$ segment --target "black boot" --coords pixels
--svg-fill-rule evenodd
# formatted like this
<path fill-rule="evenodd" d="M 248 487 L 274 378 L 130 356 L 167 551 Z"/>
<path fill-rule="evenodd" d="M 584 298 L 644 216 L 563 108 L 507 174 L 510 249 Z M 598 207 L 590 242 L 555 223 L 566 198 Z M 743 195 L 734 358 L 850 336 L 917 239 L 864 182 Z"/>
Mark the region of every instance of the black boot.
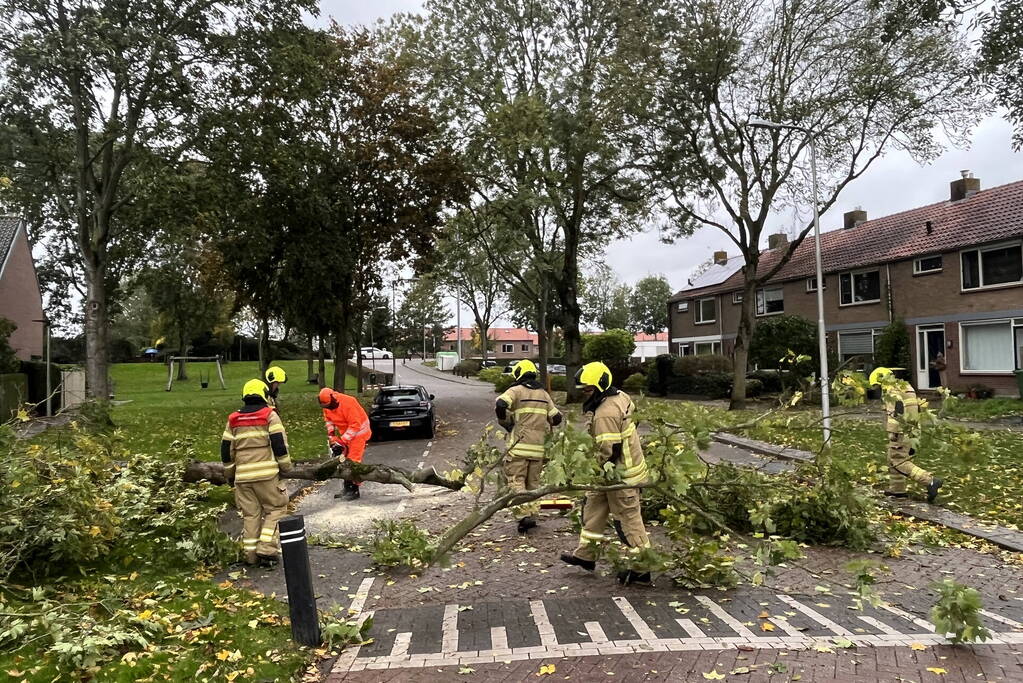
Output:
<path fill-rule="evenodd" d="M 568 564 L 580 567 L 588 571 L 594 571 L 596 566 L 595 561 L 579 558 L 572 553 L 566 553 L 561 553 L 560 558 L 562 561 Z"/>
<path fill-rule="evenodd" d="M 257 554 L 257 562 L 259 567 L 263 568 L 272 569 L 277 566 L 279 559 L 277 555 L 263 555 Z"/>
<path fill-rule="evenodd" d="M 633 585 L 652 586 L 652 579 L 650 571 L 641 573 L 633 570 L 628 570 L 618 573 L 618 582 L 623 585 Z"/>
<path fill-rule="evenodd" d="M 943 485 L 943 480 L 934 476 L 927 488 L 927 501 L 929 504 L 933 504 L 937 497 L 939 488 Z"/>
<path fill-rule="evenodd" d="M 339 498 L 346 501 L 352 501 L 360 498 L 360 487 L 352 482 L 344 481 L 343 490 L 340 494 L 335 495 L 335 498 Z"/>
<path fill-rule="evenodd" d="M 518 522 L 518 533 L 523 534 L 527 533 L 531 529 L 535 528 L 537 525 L 537 521 L 532 517 L 529 516 L 521 518 Z"/>

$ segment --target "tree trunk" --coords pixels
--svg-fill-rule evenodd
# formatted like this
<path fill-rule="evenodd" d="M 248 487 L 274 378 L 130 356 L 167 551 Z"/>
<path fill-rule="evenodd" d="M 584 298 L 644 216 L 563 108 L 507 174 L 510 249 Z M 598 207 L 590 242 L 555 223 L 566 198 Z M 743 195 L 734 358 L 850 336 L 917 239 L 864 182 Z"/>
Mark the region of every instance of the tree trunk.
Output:
<path fill-rule="evenodd" d="M 109 327 L 106 290 L 105 286 L 106 266 L 101 257 L 96 257 L 93 263 L 86 264 L 87 291 L 84 326 L 86 345 L 86 394 L 92 398 L 106 401 L 110 398 L 109 369 Z"/>
<path fill-rule="evenodd" d="M 748 367 L 749 346 L 751 342 L 755 321 L 753 315 L 753 307 L 755 303 L 755 281 L 747 279 L 744 285 L 739 324 L 733 352 L 733 383 L 729 410 L 743 410 L 746 405 L 746 375 Z M 722 315 L 719 310 L 718 316 Z"/>
<path fill-rule="evenodd" d="M 413 471 L 381 464 L 359 463 L 335 458 L 311 462 L 299 462 L 289 471 L 280 473 L 280 478 L 319 481 L 330 479 L 342 479 L 352 481 L 371 481 L 379 483 L 402 485 L 411 492 L 413 484 L 424 484 L 443 487 L 456 491 L 464 488 L 464 480 L 450 480 L 439 474 L 433 467 L 417 469 Z M 219 485 L 227 484 L 222 463 L 217 461 L 200 461 L 192 460 L 187 463 L 183 476 L 183 480 L 190 483 L 205 481 Z"/>
<path fill-rule="evenodd" d="M 343 304 L 339 319 L 339 324 L 334 336 L 334 368 L 332 385 L 335 390 L 344 393 L 345 391 L 348 358 L 347 351 L 352 320 L 351 310 Z"/>
<path fill-rule="evenodd" d="M 312 335 L 307 335 L 307 343 L 308 347 L 307 358 L 307 383 L 312 383 L 314 376 L 314 360 L 313 337 Z"/>
<path fill-rule="evenodd" d="M 321 389 L 326 386 L 325 357 L 325 342 L 323 337 L 321 334 L 318 338 L 317 364 L 318 374 L 318 384 Z"/>
<path fill-rule="evenodd" d="M 542 290 L 542 294 L 538 306 L 538 323 L 537 327 L 538 343 L 538 359 L 540 367 L 541 376 L 541 380 L 546 389 L 550 390 L 549 375 L 547 364 L 548 364 L 548 337 L 547 322 L 548 286 L 545 280 Z"/>
<path fill-rule="evenodd" d="M 179 361 L 178 368 L 178 372 L 177 381 L 184 381 L 188 379 L 187 374 L 187 362 L 183 359 Z M 184 357 L 188 355 L 184 333 L 179 333 L 179 356 Z"/>
<path fill-rule="evenodd" d="M 260 318 L 260 326 L 258 348 L 260 375 L 263 375 L 269 366 L 269 321 L 267 317 Z"/>
<path fill-rule="evenodd" d="M 489 343 L 489 325 L 485 325 L 481 319 L 477 316 L 476 320 L 480 335 L 481 356 L 483 361 L 487 361 L 487 354 Z"/>

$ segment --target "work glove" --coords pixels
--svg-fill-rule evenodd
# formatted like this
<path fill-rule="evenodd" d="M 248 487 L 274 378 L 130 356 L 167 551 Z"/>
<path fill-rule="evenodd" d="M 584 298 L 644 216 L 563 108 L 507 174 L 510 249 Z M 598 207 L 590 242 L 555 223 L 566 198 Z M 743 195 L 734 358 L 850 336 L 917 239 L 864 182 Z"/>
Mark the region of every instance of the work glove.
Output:
<path fill-rule="evenodd" d="M 343 458 L 345 457 L 347 449 L 343 444 L 335 443 L 331 445 L 331 452 L 334 457 Z"/>

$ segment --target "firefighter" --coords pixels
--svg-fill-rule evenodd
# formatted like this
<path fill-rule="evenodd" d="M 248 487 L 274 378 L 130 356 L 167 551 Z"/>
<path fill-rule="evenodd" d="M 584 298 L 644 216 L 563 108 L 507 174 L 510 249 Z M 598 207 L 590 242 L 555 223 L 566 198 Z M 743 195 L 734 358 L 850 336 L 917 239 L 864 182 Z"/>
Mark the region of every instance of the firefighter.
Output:
<path fill-rule="evenodd" d="M 513 384 L 496 399 L 495 411 L 499 422 L 509 433 L 508 447 L 505 455 L 504 468 L 510 490 L 515 491 L 526 491 L 538 488 L 544 457 L 544 443 L 547 434 L 562 421 L 562 416 L 550 396 L 538 382 L 538 370 L 531 360 L 521 360 L 512 369 Z M 525 533 L 538 525 L 535 517 L 539 511 L 539 501 L 534 501 L 512 509 L 518 518 L 518 533 Z"/>
<path fill-rule="evenodd" d="M 887 453 L 889 473 L 889 487 L 884 493 L 890 497 L 901 498 L 907 497 L 907 477 L 927 487 L 927 503 L 933 503 L 937 496 L 943 481 L 915 464 L 913 458 L 917 452 L 911 446 L 905 429 L 917 423 L 921 402 L 908 382 L 894 378 L 893 369 L 880 366 L 872 372 L 869 378 L 870 386 L 881 386 L 886 413 L 886 430 L 888 438 L 888 448 Z"/>
<path fill-rule="evenodd" d="M 243 386 L 243 407 L 230 415 L 221 441 L 221 456 L 228 481 L 235 489 L 236 505 L 243 518 L 243 548 L 246 563 L 272 567 L 277 561 L 279 545 L 278 521 L 286 513 L 289 497 L 279 478 L 279 472 L 292 469 L 285 429 L 281 419 L 270 405 L 266 385 L 261 379 L 252 379 Z"/>
<path fill-rule="evenodd" d="M 329 388 L 323 388 L 319 393 L 319 403 L 322 408 L 327 430 L 329 444 L 332 454 L 336 457 L 344 457 L 356 463 L 362 462 L 366 444 L 371 437 L 371 429 L 368 416 L 360 403 L 353 397 Z M 361 482 L 344 481 L 343 493 L 338 496 L 344 500 L 359 499 Z"/>
<path fill-rule="evenodd" d="M 279 413 L 278 397 L 281 384 L 287 383 L 287 376 L 283 368 L 276 366 L 272 366 L 265 371 L 266 384 L 268 389 L 269 404 Z"/>
<path fill-rule="evenodd" d="M 575 376 L 576 385 L 584 394 L 583 411 L 587 418 L 589 431 L 596 443 L 601 464 L 613 463 L 622 484 L 637 485 L 646 482 L 648 475 L 634 418 L 635 406 L 628 395 L 611 386 L 611 372 L 602 362 L 592 362 L 583 366 Z M 610 515 L 614 515 L 623 541 L 635 552 L 650 545 L 641 513 L 640 488 L 631 488 L 606 492 L 587 492 L 582 512 L 582 528 L 578 546 L 572 553 L 561 553 L 561 561 L 591 571 L 595 570 L 595 546 L 605 540 L 604 532 Z M 650 573 L 631 569 L 618 574 L 620 583 L 652 584 Z"/>

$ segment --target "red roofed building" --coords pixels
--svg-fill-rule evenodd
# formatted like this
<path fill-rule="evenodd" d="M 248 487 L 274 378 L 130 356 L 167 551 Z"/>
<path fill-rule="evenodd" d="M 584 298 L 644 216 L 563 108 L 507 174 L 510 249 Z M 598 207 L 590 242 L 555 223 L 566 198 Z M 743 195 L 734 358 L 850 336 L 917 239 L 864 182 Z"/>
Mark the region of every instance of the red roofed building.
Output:
<path fill-rule="evenodd" d="M 655 357 L 669 352 L 669 341 L 667 332 L 659 332 L 655 334 L 638 333 L 634 335 L 635 347 L 632 357 L 642 362 Z"/>
<path fill-rule="evenodd" d="M 514 359 L 537 358 L 539 349 L 537 334 L 522 328 L 490 328 L 488 332 L 489 346 L 488 357 L 499 359 Z M 481 355 L 481 349 L 474 345 L 473 338 L 476 329 L 462 327 L 459 331 L 462 342 L 462 355 L 467 358 Z M 443 351 L 457 351 L 457 332 L 453 329 L 446 332 L 442 343 Z"/>
<path fill-rule="evenodd" d="M 43 317 L 42 298 L 24 222 L 18 218 L 0 215 L 0 316 L 13 322 L 17 327 L 8 341 L 19 359 L 28 360 L 42 355 L 44 338 Z"/>
<path fill-rule="evenodd" d="M 1001 394 L 1016 394 L 1015 370 L 1023 368 L 1023 180 L 981 191 L 979 179 L 967 175 L 951 183 L 949 200 L 872 220 L 861 209 L 845 213 L 842 228 L 821 234 L 826 327 L 830 346 L 842 361 L 854 356 L 872 354 L 877 336 L 893 318 L 902 318 L 909 328 L 913 363 L 910 380 L 920 389 L 939 387 L 939 375 L 929 364 L 942 351 L 947 363 L 947 385 L 956 390 L 977 382 L 991 387 Z M 671 352 L 680 354 L 730 353 L 738 325 L 742 292 L 742 259 L 717 251 L 714 265 L 669 300 Z M 760 318 L 784 313 L 817 320 L 814 240 L 806 239 L 772 281 L 756 292 L 755 315 Z M 784 252 L 785 235 L 771 235 L 768 249 L 761 256 L 761 270 L 770 268 Z"/>

